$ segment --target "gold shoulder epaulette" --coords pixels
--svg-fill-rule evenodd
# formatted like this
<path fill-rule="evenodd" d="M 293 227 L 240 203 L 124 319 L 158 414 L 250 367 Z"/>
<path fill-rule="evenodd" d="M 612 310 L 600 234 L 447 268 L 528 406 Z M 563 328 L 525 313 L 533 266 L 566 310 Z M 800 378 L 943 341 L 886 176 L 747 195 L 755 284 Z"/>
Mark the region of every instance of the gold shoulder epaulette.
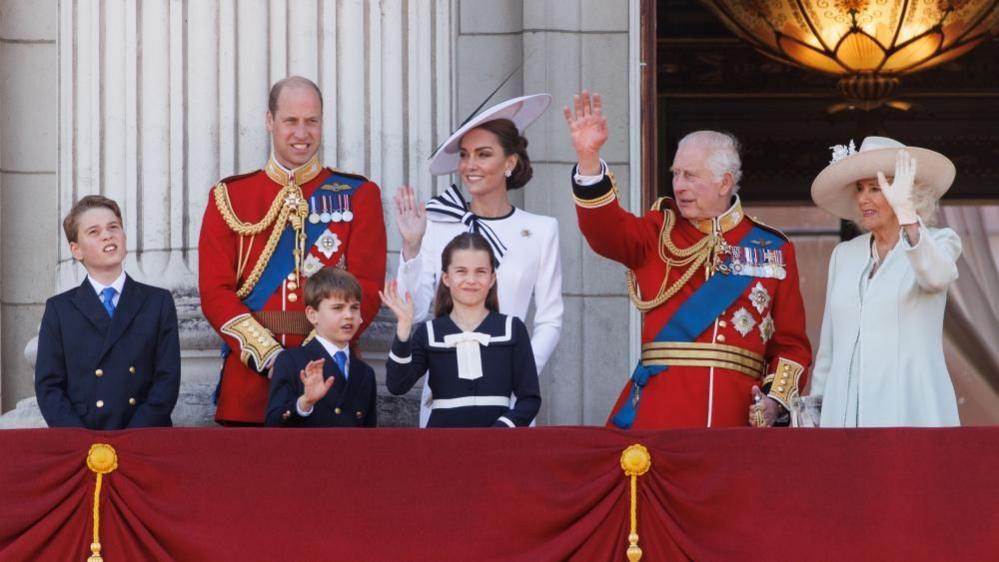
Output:
<path fill-rule="evenodd" d="M 671 198 L 663 196 L 656 199 L 651 206 L 650 210 L 655 211 L 665 211 L 669 210 L 669 206 L 668 202 Z"/>
<path fill-rule="evenodd" d="M 757 217 L 746 215 L 753 223 L 762 228 L 784 239 L 785 241 L 789 241 L 789 237 L 784 233 L 780 230 L 761 221 Z"/>
<path fill-rule="evenodd" d="M 224 183 L 229 184 L 247 178 L 256 174 L 262 171 L 258 169 L 247 173 L 234 175 L 221 180 L 220 183 Z"/>
<path fill-rule="evenodd" d="M 326 169 L 335 174 L 364 181 L 365 182 L 370 181 L 366 176 L 359 174 L 348 172 L 336 168 L 330 167 Z"/>

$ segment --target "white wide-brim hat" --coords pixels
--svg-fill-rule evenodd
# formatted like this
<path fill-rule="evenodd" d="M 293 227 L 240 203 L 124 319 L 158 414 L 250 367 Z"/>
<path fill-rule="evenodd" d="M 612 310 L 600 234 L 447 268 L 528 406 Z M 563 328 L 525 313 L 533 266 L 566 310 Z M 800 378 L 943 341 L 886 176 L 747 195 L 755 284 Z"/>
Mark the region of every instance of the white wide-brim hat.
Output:
<path fill-rule="evenodd" d="M 527 127 L 541 116 L 552 102 L 552 96 L 546 93 L 519 97 L 502 102 L 487 109 L 467 121 L 444 142 L 430 158 L 430 174 L 435 175 L 440 175 L 452 173 L 457 169 L 460 158 L 459 154 L 461 138 L 469 131 L 489 121 L 507 119 L 512 121 L 521 135 Z"/>
<path fill-rule="evenodd" d="M 915 183 L 923 189 L 929 189 L 934 199 L 938 199 L 949 189 L 956 175 L 955 165 L 946 157 L 936 151 L 915 147 L 908 147 L 897 141 L 886 137 L 871 136 L 864 139 L 859 150 L 855 152 L 843 146 L 833 147 L 833 161 L 818 174 L 811 187 L 811 196 L 816 205 L 838 217 L 856 222 L 861 218 L 855 194 L 857 180 L 876 178 L 879 171 L 886 176 L 894 176 L 897 153 L 904 148 L 917 163 Z"/>

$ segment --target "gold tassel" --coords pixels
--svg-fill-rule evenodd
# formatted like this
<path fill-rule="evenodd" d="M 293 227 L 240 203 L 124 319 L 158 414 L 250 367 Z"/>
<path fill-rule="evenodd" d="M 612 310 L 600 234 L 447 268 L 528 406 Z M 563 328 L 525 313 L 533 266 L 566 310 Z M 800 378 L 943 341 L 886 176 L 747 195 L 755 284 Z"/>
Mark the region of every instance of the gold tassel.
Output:
<path fill-rule="evenodd" d="M 100 497 L 103 475 L 111 473 L 118 468 L 116 451 L 111 445 L 99 443 L 92 445 L 87 456 L 87 467 L 96 474 L 96 481 L 93 505 L 93 541 L 90 546 L 92 554 L 87 558 L 87 562 L 103 562 L 99 537 L 100 511 Z"/>
<path fill-rule="evenodd" d="M 627 550 L 627 557 L 630 562 L 639 562 L 642 557 L 642 549 L 638 546 L 639 536 L 637 530 L 637 477 L 645 474 L 651 468 L 651 458 L 647 449 L 639 444 L 633 444 L 623 451 L 620 458 L 620 465 L 626 476 L 630 478 L 630 521 L 629 546 Z"/>

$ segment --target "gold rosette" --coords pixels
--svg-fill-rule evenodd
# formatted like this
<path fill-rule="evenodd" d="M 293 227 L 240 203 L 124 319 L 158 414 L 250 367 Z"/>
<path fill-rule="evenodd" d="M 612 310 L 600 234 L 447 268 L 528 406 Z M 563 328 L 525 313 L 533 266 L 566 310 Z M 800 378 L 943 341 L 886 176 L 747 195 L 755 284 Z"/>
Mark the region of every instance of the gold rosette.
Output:
<path fill-rule="evenodd" d="M 630 521 L 629 546 L 626 553 L 630 562 L 637 562 L 641 560 L 643 552 L 638 545 L 639 537 L 637 530 L 637 477 L 645 474 L 651 467 L 651 457 L 647 449 L 641 444 L 632 444 L 622 452 L 620 459 L 620 465 L 626 476 L 630 478 Z"/>
<path fill-rule="evenodd" d="M 116 451 L 110 444 L 96 443 L 91 446 L 86 459 L 87 467 L 96 474 L 96 480 L 93 505 L 93 541 L 90 546 L 92 554 L 87 558 L 87 562 L 103 562 L 101 551 L 101 545 L 99 537 L 100 515 L 100 498 L 103 476 L 112 472 L 118 468 L 118 464 Z"/>

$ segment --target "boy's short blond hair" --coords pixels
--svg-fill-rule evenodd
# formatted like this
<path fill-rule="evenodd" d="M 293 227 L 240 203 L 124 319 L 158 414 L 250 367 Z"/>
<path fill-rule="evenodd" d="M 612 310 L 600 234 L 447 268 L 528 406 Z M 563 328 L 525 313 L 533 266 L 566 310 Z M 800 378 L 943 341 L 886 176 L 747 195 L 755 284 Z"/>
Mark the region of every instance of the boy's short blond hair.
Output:
<path fill-rule="evenodd" d="M 120 209 L 117 203 L 112 199 L 99 195 L 88 195 L 76 202 L 63 220 L 63 227 L 66 238 L 69 243 L 74 243 L 78 242 L 79 218 L 86 211 L 97 208 L 104 208 L 110 210 L 121 223 L 122 217 Z"/>
<path fill-rule="evenodd" d="M 306 280 L 304 288 L 304 301 L 305 305 L 317 310 L 323 300 L 332 297 L 339 297 L 347 301 L 355 301 L 360 302 L 362 297 L 362 290 L 355 276 L 346 270 L 335 267 L 327 267 L 321 269 Z"/>

